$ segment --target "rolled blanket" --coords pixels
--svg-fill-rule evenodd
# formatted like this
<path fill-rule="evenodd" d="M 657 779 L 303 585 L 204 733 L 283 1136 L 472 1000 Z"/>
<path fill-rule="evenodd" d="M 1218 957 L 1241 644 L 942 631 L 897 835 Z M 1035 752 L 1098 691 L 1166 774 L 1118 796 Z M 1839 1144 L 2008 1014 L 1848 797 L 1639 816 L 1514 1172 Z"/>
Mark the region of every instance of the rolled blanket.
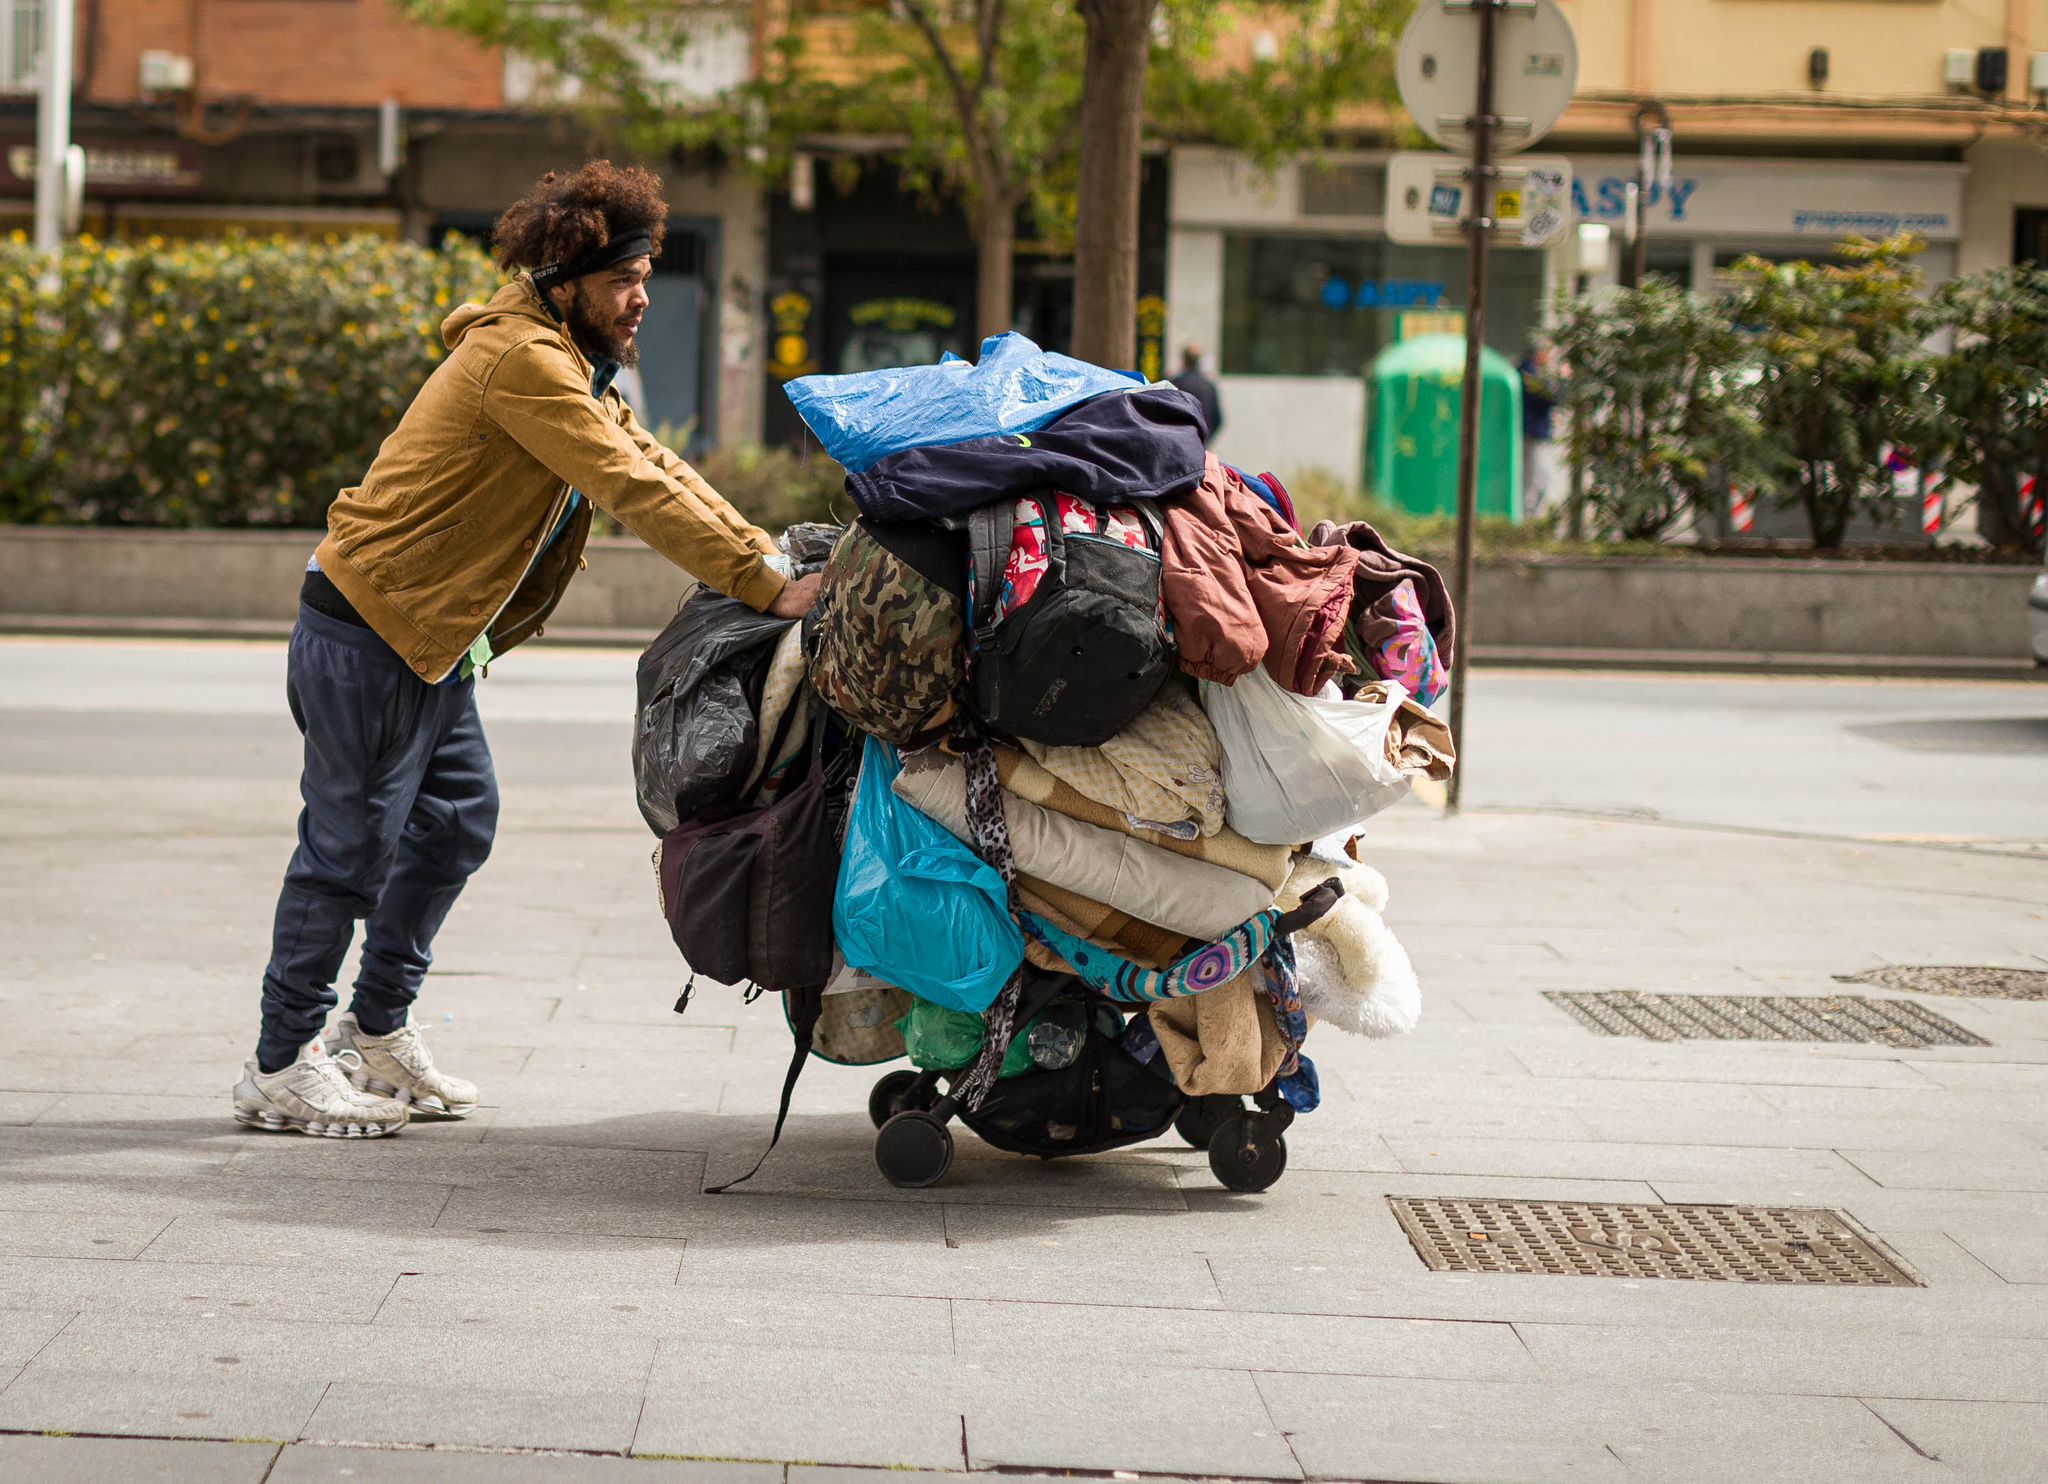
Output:
<path fill-rule="evenodd" d="M 1205 941 L 1219 937 L 1272 904 L 1274 890 L 1257 879 L 1208 862 L 1184 857 L 1131 837 L 1089 825 L 1002 791 L 1002 804 L 1017 870 L 1171 931 Z M 967 838 L 967 781 L 961 760 L 929 750 L 905 757 L 893 786 L 897 796 L 959 838 Z"/>
<path fill-rule="evenodd" d="M 1121 911 L 1022 874 L 1017 881 L 1020 905 L 1064 930 L 1149 967 L 1163 967 L 1172 963 L 1193 946 L 1188 937 L 1138 920 Z M 1061 960 L 1060 972 L 1072 972 Z"/>
<path fill-rule="evenodd" d="M 1023 748 L 1047 771 L 1071 785 L 1080 795 L 1137 819 L 1167 826 L 1191 822 L 1199 835 L 1212 835 L 1223 827 L 1225 814 L 1219 741 L 1205 711 L 1181 685 L 1170 682 L 1130 725 L 1099 747 L 1048 746 L 1026 740 Z"/>
<path fill-rule="evenodd" d="M 1059 814 L 1154 845 L 1175 854 L 1217 865 L 1257 880 L 1276 892 L 1285 883 L 1293 865 L 1288 846 L 1256 844 L 1224 826 L 1210 835 L 1182 838 L 1145 827 L 1143 821 L 1087 796 L 1025 753 L 998 745 L 993 748 L 1001 785 L 1010 793 Z"/>

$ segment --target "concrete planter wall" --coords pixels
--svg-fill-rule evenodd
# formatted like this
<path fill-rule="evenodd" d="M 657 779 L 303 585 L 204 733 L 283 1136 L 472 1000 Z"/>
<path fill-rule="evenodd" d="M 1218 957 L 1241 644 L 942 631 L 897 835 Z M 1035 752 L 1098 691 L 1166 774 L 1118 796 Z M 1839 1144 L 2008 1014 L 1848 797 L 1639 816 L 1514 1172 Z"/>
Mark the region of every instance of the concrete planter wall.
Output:
<path fill-rule="evenodd" d="M 1470 636 L 1477 652 L 1645 652 L 2017 661 L 2026 657 L 2025 598 L 2034 572 L 2027 568 L 1723 559 L 1673 560 L 1570 558 L 1486 564 L 1478 570 Z M 316 539 L 311 532 L 172 532 L 0 527 L 0 622 L 158 620 L 185 626 L 286 624 L 295 612 L 299 576 Z M 592 541 L 588 569 L 575 581 L 550 626 L 556 630 L 610 631 L 623 640 L 651 637 L 673 611 L 686 583 L 680 572 L 633 540 Z"/>

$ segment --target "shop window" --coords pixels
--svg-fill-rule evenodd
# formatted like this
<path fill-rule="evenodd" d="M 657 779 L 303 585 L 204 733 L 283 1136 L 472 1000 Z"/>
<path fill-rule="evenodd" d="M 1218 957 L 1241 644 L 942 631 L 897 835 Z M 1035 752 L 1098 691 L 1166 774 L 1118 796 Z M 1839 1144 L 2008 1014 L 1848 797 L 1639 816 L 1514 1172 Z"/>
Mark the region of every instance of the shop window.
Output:
<path fill-rule="evenodd" d="M 42 35 L 42 0 L 0 0 L 0 92 L 29 92 L 37 89 Z"/>
<path fill-rule="evenodd" d="M 2016 211 L 2013 259 L 2016 264 L 2030 264 L 2048 269 L 2048 209 L 2028 208 Z"/>
<path fill-rule="evenodd" d="M 1226 374 L 1358 377 L 1365 374 L 1376 354 L 1395 341 L 1399 316 L 1416 310 L 1462 309 L 1466 302 L 1467 257 L 1463 249 L 1410 247 L 1355 237 L 1232 233 L 1225 241 L 1221 365 Z M 1489 259 L 1487 342 L 1512 359 L 1520 359 L 1536 321 L 1542 288 L 1542 253 L 1498 248 Z"/>

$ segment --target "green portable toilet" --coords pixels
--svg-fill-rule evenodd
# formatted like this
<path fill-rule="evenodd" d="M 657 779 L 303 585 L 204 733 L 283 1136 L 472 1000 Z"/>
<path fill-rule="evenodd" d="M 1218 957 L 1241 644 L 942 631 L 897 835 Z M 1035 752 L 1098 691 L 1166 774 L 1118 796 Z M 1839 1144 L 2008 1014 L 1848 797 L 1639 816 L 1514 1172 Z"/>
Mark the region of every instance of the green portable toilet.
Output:
<path fill-rule="evenodd" d="M 1456 515 L 1461 388 L 1466 348 L 1462 335 L 1430 334 L 1390 346 L 1375 358 L 1371 370 L 1370 452 L 1376 498 L 1410 513 Z M 1478 515 L 1519 520 L 1521 509 L 1521 386 L 1517 370 L 1498 352 L 1482 346 L 1482 392 L 1476 500 Z"/>

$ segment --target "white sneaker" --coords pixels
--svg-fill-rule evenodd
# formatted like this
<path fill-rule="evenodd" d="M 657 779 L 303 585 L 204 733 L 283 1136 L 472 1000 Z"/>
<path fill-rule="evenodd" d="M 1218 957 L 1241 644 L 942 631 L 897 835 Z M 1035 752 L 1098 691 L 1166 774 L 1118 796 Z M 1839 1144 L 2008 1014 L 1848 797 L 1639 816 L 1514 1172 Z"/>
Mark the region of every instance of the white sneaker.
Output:
<path fill-rule="evenodd" d="M 310 1135 L 338 1138 L 375 1138 L 404 1127 L 410 1115 L 406 1106 L 394 1099 L 362 1096 L 348 1083 L 348 1068 L 325 1052 L 318 1041 L 307 1044 L 297 1061 L 275 1073 L 263 1073 L 255 1061 L 246 1064 L 244 1076 L 233 1091 L 234 1118 L 243 1125 L 275 1131 L 299 1131 Z M 360 1058 L 348 1053 L 359 1068 Z"/>
<path fill-rule="evenodd" d="M 362 1031 L 353 1013 L 341 1014 L 326 1042 L 329 1053 L 337 1057 L 353 1054 L 356 1060 L 350 1079 L 355 1088 L 409 1105 L 420 1117 L 465 1118 L 477 1107 L 478 1091 L 473 1083 L 439 1071 L 424 1045 L 419 1028 L 409 1020 L 397 1030 L 385 1036 L 371 1036 Z"/>

